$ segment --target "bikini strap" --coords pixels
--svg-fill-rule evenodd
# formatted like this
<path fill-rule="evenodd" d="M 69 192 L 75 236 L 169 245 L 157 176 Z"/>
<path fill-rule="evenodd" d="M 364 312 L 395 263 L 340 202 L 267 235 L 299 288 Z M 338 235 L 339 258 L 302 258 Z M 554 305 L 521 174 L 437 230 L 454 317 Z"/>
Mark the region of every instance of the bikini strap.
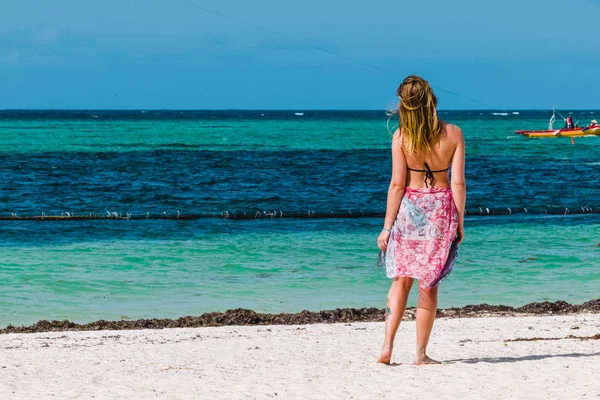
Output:
<path fill-rule="evenodd" d="M 431 170 L 427 163 L 425 161 L 424 165 L 426 169 L 425 170 L 413 169 L 407 166 L 407 169 L 411 171 L 425 173 L 425 177 L 424 181 L 427 188 L 431 185 L 433 185 L 434 179 L 434 173 L 443 172 L 448 171 L 449 167 L 445 169 L 439 170 Z"/>

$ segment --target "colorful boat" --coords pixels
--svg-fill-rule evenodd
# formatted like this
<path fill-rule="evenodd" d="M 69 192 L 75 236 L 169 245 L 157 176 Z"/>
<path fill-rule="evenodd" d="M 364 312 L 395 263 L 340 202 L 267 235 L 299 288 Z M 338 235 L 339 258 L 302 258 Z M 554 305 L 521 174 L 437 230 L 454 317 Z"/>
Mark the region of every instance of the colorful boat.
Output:
<path fill-rule="evenodd" d="M 570 138 L 588 136 L 600 136 L 600 126 L 596 124 L 588 127 L 578 127 L 567 129 L 568 128 L 554 129 L 553 125 L 556 119 L 556 111 L 553 107 L 553 114 L 550 120 L 549 125 L 547 130 L 519 130 L 514 133 L 527 137 L 534 138 L 561 137 L 568 137 Z M 558 115 L 565 119 L 559 112 Z"/>
<path fill-rule="evenodd" d="M 514 133 L 522 135 L 526 137 L 536 137 L 540 138 L 547 137 L 579 137 L 588 135 L 584 132 L 584 128 L 576 128 L 572 129 L 568 129 L 548 130 L 523 130 L 517 131 Z"/>

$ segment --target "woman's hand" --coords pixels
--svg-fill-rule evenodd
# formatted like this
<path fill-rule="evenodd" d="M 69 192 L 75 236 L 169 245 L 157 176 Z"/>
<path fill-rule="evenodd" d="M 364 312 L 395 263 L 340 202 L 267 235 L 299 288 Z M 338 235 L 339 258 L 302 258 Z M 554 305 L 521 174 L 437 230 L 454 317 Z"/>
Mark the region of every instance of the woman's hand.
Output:
<path fill-rule="evenodd" d="M 387 230 L 382 230 L 377 240 L 379 249 L 383 251 L 387 250 L 388 243 L 390 236 L 390 232 L 386 231 Z"/>
<path fill-rule="evenodd" d="M 464 239 L 465 234 L 464 231 L 464 225 L 459 225 L 457 231 L 457 245 L 460 245 L 461 243 Z"/>

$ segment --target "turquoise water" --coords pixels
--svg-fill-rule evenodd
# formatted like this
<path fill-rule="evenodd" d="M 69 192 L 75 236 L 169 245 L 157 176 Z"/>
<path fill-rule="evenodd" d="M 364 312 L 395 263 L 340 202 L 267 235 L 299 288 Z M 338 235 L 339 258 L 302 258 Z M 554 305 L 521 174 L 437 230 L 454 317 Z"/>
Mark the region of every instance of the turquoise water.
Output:
<path fill-rule="evenodd" d="M 307 113 L 299 118 L 291 112 L 232 112 L 196 114 L 109 113 L 89 112 L 78 114 L 0 114 L 0 160 L 4 187 L 0 196 L 0 213 L 30 215 L 113 210 L 138 212 L 296 209 L 383 209 L 389 173 L 389 136 L 382 113 Z M 179 221 L 0 222 L 0 325 L 29 324 L 41 319 L 68 319 L 81 322 L 103 319 L 176 317 L 240 307 L 269 312 L 288 312 L 346 307 L 382 307 L 389 284 L 384 270 L 376 267 L 376 240 L 382 220 L 368 219 L 227 221 L 217 220 Z M 440 299 L 441 307 L 481 303 L 516 305 L 545 300 L 585 301 L 600 296 L 600 216 L 514 216 L 504 217 L 469 217 L 466 222 L 466 236 L 456 269 L 442 285 Z M 512 134 L 515 129 L 544 128 L 548 116 L 541 112 L 523 112 L 519 115 L 498 116 L 477 112 L 450 112 L 446 117 L 462 126 L 468 143 L 469 206 L 600 206 L 600 138 L 581 138 L 574 147 L 567 139 L 529 140 Z"/>

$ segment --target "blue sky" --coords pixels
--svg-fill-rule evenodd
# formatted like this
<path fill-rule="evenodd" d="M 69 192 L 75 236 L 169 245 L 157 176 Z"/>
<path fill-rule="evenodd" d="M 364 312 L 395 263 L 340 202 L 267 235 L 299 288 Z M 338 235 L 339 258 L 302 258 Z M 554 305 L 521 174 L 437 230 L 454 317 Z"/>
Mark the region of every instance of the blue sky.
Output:
<path fill-rule="evenodd" d="M 445 93 L 442 88 L 499 108 L 549 108 L 556 105 L 559 109 L 600 108 L 600 36 L 596 27 L 600 14 L 600 0 L 507 0 L 500 2 L 476 0 L 391 1 L 387 0 L 305 0 L 298 2 L 275 0 L 188 0 L 194 3 L 357 60 L 394 72 L 397 76 L 377 71 L 192 7 L 177 0 L 22 0 L 0 2 L 0 108 L 223 109 L 382 109 L 394 103 L 400 76 L 416 73 L 428 79 L 437 90 L 441 109 L 481 108 L 485 106 Z"/>

